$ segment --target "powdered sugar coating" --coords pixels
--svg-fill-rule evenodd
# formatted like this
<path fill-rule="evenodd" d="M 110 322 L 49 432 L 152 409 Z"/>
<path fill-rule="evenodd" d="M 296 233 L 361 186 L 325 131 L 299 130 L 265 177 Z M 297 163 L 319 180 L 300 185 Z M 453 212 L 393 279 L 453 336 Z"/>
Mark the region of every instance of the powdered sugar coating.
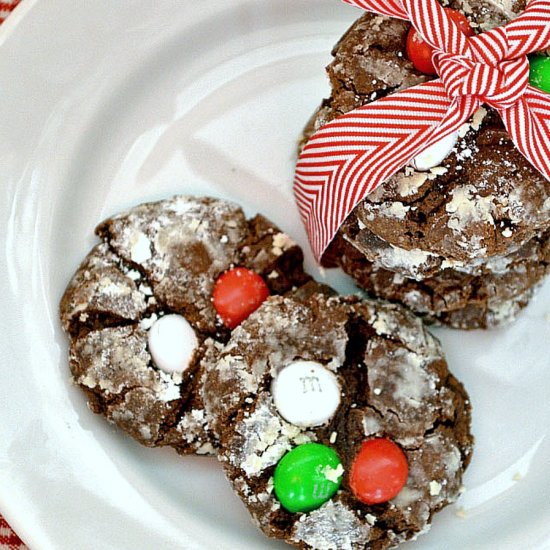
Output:
<path fill-rule="evenodd" d="M 469 406 L 463 389 L 448 372 L 438 343 L 413 316 L 398 306 L 349 298 L 314 295 L 304 302 L 278 297 L 271 298 L 232 334 L 230 341 L 219 353 L 219 361 L 206 364 L 202 396 L 206 409 L 213 419 L 212 427 L 219 438 L 219 457 L 234 488 L 250 510 L 255 521 L 267 535 L 283 539 L 301 548 L 327 549 L 376 547 L 382 549 L 411 538 L 425 530 L 434 512 L 456 498 L 471 451 L 471 437 L 469 433 Z M 339 454 L 345 471 L 342 487 L 335 497 L 317 510 L 303 514 L 291 514 L 283 509 L 269 488 L 274 467 L 287 451 L 310 440 L 333 447 Z M 333 418 L 323 426 L 305 428 L 287 423 L 276 410 L 270 390 L 273 377 L 289 363 L 297 360 L 316 361 L 331 369 L 338 378 L 342 391 L 342 400 Z M 355 499 L 349 488 L 347 473 L 363 439 L 368 437 L 391 437 L 404 449 L 411 466 L 411 474 L 401 499 L 375 507 L 366 506 Z M 434 480 L 442 485 L 439 494 L 433 495 L 429 485 Z"/>
<path fill-rule="evenodd" d="M 233 331 L 232 338 L 220 354 L 214 363 L 207 364 L 208 371 L 201 392 L 206 409 L 215 419 L 214 431 L 221 431 L 226 422 L 239 408 L 243 396 L 257 394 L 258 389 L 266 376 L 274 377 L 278 370 L 298 357 L 304 360 L 318 360 L 331 370 L 336 370 L 344 363 L 347 338 L 345 326 L 348 317 L 335 299 L 335 309 L 333 317 L 324 309 L 313 312 L 307 305 L 287 299 L 273 297 L 267 300 L 249 319 L 251 323 L 261 313 L 261 323 L 254 324 L 254 332 L 250 333 L 246 328 L 251 324 L 247 321 Z M 321 338 L 327 325 L 331 326 L 333 338 L 327 339 Z M 285 311 L 289 309 L 288 315 L 281 314 L 281 310 Z M 337 326 L 338 315 L 341 320 Z M 316 330 L 312 330 L 312 324 Z"/>
<path fill-rule="evenodd" d="M 267 393 L 262 393 L 257 397 L 255 409 L 234 426 L 236 437 L 241 436 L 242 446 L 236 446 L 236 452 L 228 456 L 229 461 L 234 467 L 242 469 L 248 477 L 253 477 L 259 475 L 268 468 L 277 464 L 284 454 L 297 445 L 315 440 L 315 435 L 287 422 L 278 415 L 272 401 L 272 396 Z"/>
<path fill-rule="evenodd" d="M 147 349 L 147 335 L 143 330 L 129 326 L 122 327 L 112 327 L 90 332 L 73 340 L 70 352 L 70 361 L 75 382 L 87 390 L 91 398 L 90 402 L 92 409 L 97 408 L 110 420 L 117 423 L 137 439 L 143 439 L 153 446 L 163 436 L 161 426 L 171 422 L 181 405 L 180 377 L 169 375 L 159 370 L 151 368 L 151 358 Z"/>
<path fill-rule="evenodd" d="M 550 271 L 550 232 L 541 235 L 507 256 L 492 258 L 488 261 L 482 258 L 467 264 L 446 261 L 433 256 L 425 263 L 417 267 L 416 277 L 407 277 L 387 269 L 378 262 L 369 260 L 375 251 L 382 249 L 389 254 L 392 247 L 375 238 L 354 240 L 352 231 L 350 239 L 340 240 L 337 247 L 341 254 L 339 262 L 345 271 L 356 279 L 358 284 L 369 293 L 389 300 L 403 303 L 416 313 L 426 317 L 431 321 L 443 323 L 458 328 L 491 328 L 512 322 L 528 303 L 535 290 Z"/>
<path fill-rule="evenodd" d="M 347 222 L 341 230 L 342 237 L 369 260 L 376 269 L 383 269 L 391 271 L 408 278 L 420 281 L 438 274 L 443 270 L 448 269 L 460 273 L 477 276 L 492 275 L 500 275 L 506 273 L 512 265 L 528 260 L 537 263 L 545 257 L 540 255 L 537 243 L 540 239 L 536 238 L 519 248 L 512 245 L 510 253 L 498 256 L 486 257 L 483 248 L 471 243 L 472 249 L 476 249 L 479 256 L 467 262 L 447 259 L 434 253 L 427 252 L 417 249 L 407 250 L 391 244 L 379 238 L 365 228 L 358 232 Z M 490 216 L 489 209 L 485 207 L 484 214 L 479 213 L 478 207 L 472 206 L 473 211 L 478 213 L 481 221 L 481 215 Z M 457 232 L 457 239 L 467 239 L 467 237 Z M 505 229 L 502 233 L 507 234 Z"/>
<path fill-rule="evenodd" d="M 520 154 L 505 130 L 498 113 L 484 105 L 459 130 L 459 138 L 451 154 L 428 172 L 420 172 L 409 166 L 392 176 L 358 205 L 341 228 L 339 237 L 354 247 L 350 258 L 342 258 L 347 248 L 336 241 L 329 250 L 327 261 L 340 265 L 371 294 L 401 302 L 431 319 L 460 328 L 483 328 L 510 322 L 526 303 L 525 299 L 549 269 L 548 256 L 541 253 L 540 241 L 547 239 L 550 222 L 547 208 L 550 203 L 550 185 Z M 333 50 L 334 60 L 327 68 L 332 90 L 305 129 L 304 143 L 314 130 L 344 113 L 429 78 L 416 72 L 407 58 L 404 44 L 409 27 L 406 23 L 366 13 L 347 32 Z M 524 0 L 449 0 L 443 5 L 463 11 L 476 31 L 484 31 L 509 22 L 525 8 Z M 358 253 L 363 253 L 367 267 L 359 268 Z M 391 272 L 402 277 L 402 284 L 391 282 Z M 508 313 L 495 316 L 496 308 Z M 526 262 L 526 251 L 534 260 Z"/>
<path fill-rule="evenodd" d="M 169 445 L 184 453 L 212 453 L 213 449 L 209 422 L 196 386 L 201 376 L 200 360 L 204 354 L 216 355 L 219 343 L 227 339 L 229 331 L 216 316 L 210 294 L 217 276 L 234 265 L 240 265 L 256 271 L 263 276 L 273 293 L 285 292 L 311 279 L 303 272 L 301 251 L 292 240 L 260 215 L 248 221 L 238 205 L 218 199 L 177 196 L 167 200 L 140 205 L 100 223 L 96 231 L 104 242 L 95 246 L 74 275 L 65 292 L 60 305 L 61 323 L 71 339 L 70 365 L 75 382 L 86 392 L 91 409 L 105 416 L 143 444 L 149 446 Z M 148 342 L 151 328 L 171 318 L 184 325 L 193 343 L 192 349 L 185 350 L 185 364 L 175 366 L 176 372 L 163 372 L 170 346 L 158 341 Z M 275 281 L 269 281 L 267 274 L 277 274 Z"/>
<path fill-rule="evenodd" d="M 310 548 L 314 548 L 318 550 L 352 550 L 356 548 L 365 548 L 369 540 L 370 530 L 370 525 L 359 520 L 348 507 L 337 501 L 332 500 L 324 504 L 321 508 L 301 517 L 295 524 L 292 534 L 292 542 L 305 544 Z"/>
<path fill-rule="evenodd" d="M 171 309 L 183 310 L 189 317 L 195 317 L 198 328 L 203 331 L 214 331 L 216 324 L 216 313 L 210 300 L 213 286 L 217 278 L 229 265 L 237 260 L 240 243 L 248 237 L 247 221 L 240 207 L 230 202 L 202 198 L 194 199 L 183 196 L 177 196 L 161 203 L 148 203 L 113 217 L 99 226 L 98 232 L 121 258 L 130 263 L 135 263 L 148 272 L 148 280 L 156 296 Z"/>
<path fill-rule="evenodd" d="M 61 304 L 63 329 L 68 332 L 80 322 L 88 322 L 90 317 L 98 317 L 107 311 L 122 320 L 129 320 L 139 318 L 147 309 L 147 298 L 144 293 L 139 291 L 135 280 L 121 267 L 119 258 L 110 251 L 107 244 L 101 243 L 93 248 L 71 281 L 65 293 Z"/>
<path fill-rule="evenodd" d="M 461 128 L 459 140 L 448 158 L 428 173 L 419 172 L 408 166 L 401 170 L 365 199 L 350 216 L 361 221 L 372 233 L 399 249 L 420 251 L 440 256 L 447 260 L 468 262 L 472 259 L 505 255 L 520 247 L 550 225 L 542 207 L 550 195 L 550 186 L 520 154 L 510 140 L 496 112 L 485 105 Z M 334 59 L 327 69 L 332 87 L 331 97 L 323 102 L 318 115 L 305 129 L 306 139 L 317 128 L 341 114 L 429 78 L 416 72 L 405 54 L 405 40 L 409 27 L 408 23 L 365 13 L 347 32 L 333 50 Z M 503 24 L 522 11 L 526 3 L 522 1 L 486 0 L 472 2 L 453 0 L 445 3 L 450 7 L 465 11 L 474 29 L 484 30 Z M 506 229 L 512 232 L 508 237 L 501 232 Z"/>

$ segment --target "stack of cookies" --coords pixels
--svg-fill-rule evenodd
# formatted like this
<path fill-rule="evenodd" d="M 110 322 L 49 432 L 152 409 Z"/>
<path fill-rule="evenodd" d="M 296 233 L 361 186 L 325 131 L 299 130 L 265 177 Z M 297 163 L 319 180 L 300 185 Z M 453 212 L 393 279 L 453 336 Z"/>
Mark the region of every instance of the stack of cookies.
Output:
<path fill-rule="evenodd" d="M 463 329 L 495 327 L 512 321 L 527 304 L 550 269 L 550 185 L 517 150 L 506 131 L 498 113 L 489 107 L 482 107 L 457 133 L 439 147 L 420 156 L 365 198 L 346 220 L 325 256 L 327 261 L 340 266 L 372 295 L 403 304 L 428 320 Z M 333 50 L 334 61 L 327 68 L 332 89 L 331 96 L 324 101 L 305 129 L 304 142 L 318 129 L 338 116 L 382 97 L 434 78 L 415 69 L 407 50 L 408 22 L 366 13 L 350 28 Z M 452 0 L 443 3 L 466 14 L 474 30 L 484 31 L 507 22 L 525 9 L 525 0 L 507 2 Z"/>
<path fill-rule="evenodd" d="M 302 251 L 291 239 L 260 215 L 248 221 L 238 205 L 216 199 L 179 196 L 164 201 L 144 204 L 106 220 L 96 230 L 101 242 L 92 249 L 75 273 L 61 301 L 60 317 L 70 340 L 70 366 L 74 382 L 85 392 L 90 408 L 148 447 L 171 446 L 182 454 L 216 454 L 234 490 L 264 533 L 303 549 L 386 549 L 428 530 L 434 513 L 456 500 L 461 491 L 463 474 L 471 459 L 470 401 L 462 385 L 449 371 L 438 341 L 427 331 L 420 320 L 399 305 L 336 295 L 332 290 L 313 281 L 302 269 Z"/>

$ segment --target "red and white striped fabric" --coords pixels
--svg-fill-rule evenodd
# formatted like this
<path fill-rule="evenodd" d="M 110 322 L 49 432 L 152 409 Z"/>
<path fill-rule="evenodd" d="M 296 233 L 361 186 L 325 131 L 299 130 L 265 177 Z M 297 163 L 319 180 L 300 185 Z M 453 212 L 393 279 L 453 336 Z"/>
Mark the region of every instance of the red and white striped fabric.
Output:
<path fill-rule="evenodd" d="M 21 540 L 0 514 L 0 549 L 5 550 L 25 550 L 27 548 Z M 0 1 L 0 24 L 4 21 L 13 10 L 20 2 L 20 0 L 13 0 L 5 2 Z"/>
<path fill-rule="evenodd" d="M 26 550 L 27 548 L 24 544 L 7 523 L 1 515 L 0 517 L 0 549 L 5 550 Z"/>
<path fill-rule="evenodd" d="M 7 1 L 0 1 L 0 25 L 4 21 L 14 8 L 19 4 L 21 0 L 9 0 Z"/>
<path fill-rule="evenodd" d="M 542 175 L 550 180 L 550 95 L 528 85 L 529 65 L 526 54 L 550 47 L 550 0 L 532 0 L 521 16 L 505 26 L 469 38 L 465 36 L 436 0 L 343 0 L 348 3 L 369 11 L 410 21 L 423 38 L 435 49 L 433 59 L 440 78 L 383 98 L 344 115 L 325 125 L 311 137 L 297 161 L 294 185 L 295 195 L 315 257 L 319 261 L 341 225 L 360 201 L 429 146 L 458 129 L 484 102 L 498 110 L 511 137 L 519 150 Z"/>

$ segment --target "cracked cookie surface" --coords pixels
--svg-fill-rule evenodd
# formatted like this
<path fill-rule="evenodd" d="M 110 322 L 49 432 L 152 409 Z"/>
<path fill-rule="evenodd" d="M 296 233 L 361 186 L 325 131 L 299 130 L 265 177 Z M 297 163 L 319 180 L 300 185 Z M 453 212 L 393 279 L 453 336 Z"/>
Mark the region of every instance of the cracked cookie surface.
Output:
<path fill-rule="evenodd" d="M 497 112 L 485 106 L 461 129 L 458 144 L 442 165 L 427 172 L 418 172 L 409 167 L 404 168 L 365 199 L 352 214 L 370 231 L 388 243 L 408 250 L 417 248 L 448 260 L 463 261 L 512 253 L 549 225 L 550 203 L 550 185 L 519 153 L 510 139 Z M 333 92 L 306 127 L 304 141 L 317 129 L 329 121 L 358 107 L 430 79 L 415 70 L 405 53 L 405 41 L 410 26 L 407 22 L 366 13 L 346 33 L 332 51 L 334 59 L 327 69 Z M 485 30 L 504 23 L 521 12 L 526 2 L 485 1 L 469 2 L 457 0 L 445 3 L 451 7 L 464 12 L 477 30 Z"/>
<path fill-rule="evenodd" d="M 448 157 L 438 166 L 422 172 L 406 166 L 359 203 L 343 225 L 327 254 L 327 261 L 341 266 L 367 291 L 377 296 L 403 303 L 427 318 L 459 328 L 487 328 L 510 322 L 527 303 L 548 271 L 548 230 L 550 226 L 550 185 L 519 153 L 507 134 L 497 112 L 485 105 L 460 129 L 458 142 Z M 355 22 L 333 49 L 334 59 L 327 69 L 331 85 L 331 96 L 325 100 L 306 128 L 303 142 L 317 129 L 336 117 L 384 96 L 412 86 L 431 78 L 416 71 L 406 56 L 405 42 L 409 23 L 367 13 Z M 510 0 L 452 0 L 443 4 L 466 14 L 476 31 L 484 31 L 507 22 L 525 9 L 525 2 Z"/>
<path fill-rule="evenodd" d="M 298 302 L 289 297 L 271 297 L 235 331 L 214 362 L 206 365 L 202 394 L 205 407 L 213 419 L 212 427 L 219 439 L 218 455 L 231 483 L 265 534 L 305 549 L 384 549 L 413 538 L 428 529 L 434 513 L 456 499 L 461 488 L 463 472 L 470 460 L 473 441 L 470 431 L 470 404 L 465 390 L 449 371 L 438 342 L 426 330 L 422 323 L 402 307 L 375 301 L 363 301 L 355 297 L 332 297 L 313 295 L 306 301 Z M 306 442 L 317 442 L 333 448 L 338 454 L 344 468 L 342 485 L 334 497 L 314 511 L 291 513 L 283 508 L 273 492 L 273 470 L 286 452 Z M 273 381 L 284 368 L 296 360 L 318 362 L 337 377 L 341 390 L 341 401 L 331 419 L 321 426 L 300 427 L 285 420 L 278 411 L 271 389 Z M 369 506 L 358 501 L 349 487 L 349 469 L 363 441 L 377 437 L 391 438 L 404 450 L 409 464 L 409 476 L 405 488 L 389 502 Z"/>
<path fill-rule="evenodd" d="M 168 200 L 143 204 L 106 220 L 97 227 L 96 232 L 102 242 L 93 248 L 73 276 L 60 302 L 60 321 L 70 340 L 69 360 L 73 380 L 86 393 L 91 410 L 101 414 L 146 446 L 170 445 L 181 453 L 213 453 L 208 419 L 198 392 L 197 382 L 200 377 L 200 361 L 204 354 L 215 352 L 215 343 L 226 341 L 230 333 L 217 316 L 211 300 L 212 289 L 218 276 L 229 268 L 242 266 L 261 274 L 273 294 L 286 292 L 309 281 L 302 268 L 303 252 L 291 239 L 262 216 L 247 220 L 241 208 L 233 203 L 217 199 L 177 196 Z M 148 332 L 157 320 L 169 314 L 179 314 L 189 323 L 199 342 L 187 368 L 181 372 L 165 372 L 156 364 L 148 345 Z"/>
<path fill-rule="evenodd" d="M 360 247 L 352 245 L 347 239 L 348 232 L 353 234 L 353 227 L 347 222 L 332 246 L 338 255 L 338 262 L 345 272 L 354 278 L 358 285 L 372 295 L 394 302 L 402 303 L 426 320 L 460 329 L 493 328 L 512 322 L 528 304 L 536 291 L 550 272 L 550 232 L 534 238 L 513 254 L 502 257 L 495 257 L 492 262 L 451 268 L 443 266 L 432 275 L 419 278 L 407 277 L 393 270 L 393 261 L 396 255 L 395 249 L 386 254 L 380 248 L 388 246 L 371 237 L 370 242 L 362 242 Z M 416 265 L 412 255 L 399 252 L 397 256 L 403 262 L 408 258 L 411 270 Z M 375 258 L 372 251 L 377 248 L 379 253 Z"/>

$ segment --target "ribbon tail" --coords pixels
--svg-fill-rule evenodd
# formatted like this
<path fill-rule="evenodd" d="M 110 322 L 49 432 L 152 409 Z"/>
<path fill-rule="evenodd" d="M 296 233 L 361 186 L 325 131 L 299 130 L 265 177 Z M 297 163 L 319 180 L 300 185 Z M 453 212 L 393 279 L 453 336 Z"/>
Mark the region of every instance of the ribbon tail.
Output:
<path fill-rule="evenodd" d="M 524 96 L 511 107 L 500 111 L 501 116 L 509 134 L 520 152 L 546 179 L 550 181 L 550 144 L 548 140 L 550 133 L 550 95 L 530 86 L 529 86 Z"/>
<path fill-rule="evenodd" d="M 303 222 L 305 226 L 315 258 L 319 261 L 341 225 L 358 203 L 381 184 L 410 162 L 416 155 L 438 140 L 455 131 L 474 113 L 479 104 L 478 100 L 466 97 L 452 101 L 448 99 L 443 84 L 438 80 L 413 87 L 354 110 L 328 123 L 312 136 L 303 150 L 297 162 L 294 184 L 294 192 Z"/>
<path fill-rule="evenodd" d="M 342 0 L 346 3 L 351 5 L 373 13 L 380 14 L 401 19 L 408 20 L 409 16 L 404 8 L 401 0 Z"/>

